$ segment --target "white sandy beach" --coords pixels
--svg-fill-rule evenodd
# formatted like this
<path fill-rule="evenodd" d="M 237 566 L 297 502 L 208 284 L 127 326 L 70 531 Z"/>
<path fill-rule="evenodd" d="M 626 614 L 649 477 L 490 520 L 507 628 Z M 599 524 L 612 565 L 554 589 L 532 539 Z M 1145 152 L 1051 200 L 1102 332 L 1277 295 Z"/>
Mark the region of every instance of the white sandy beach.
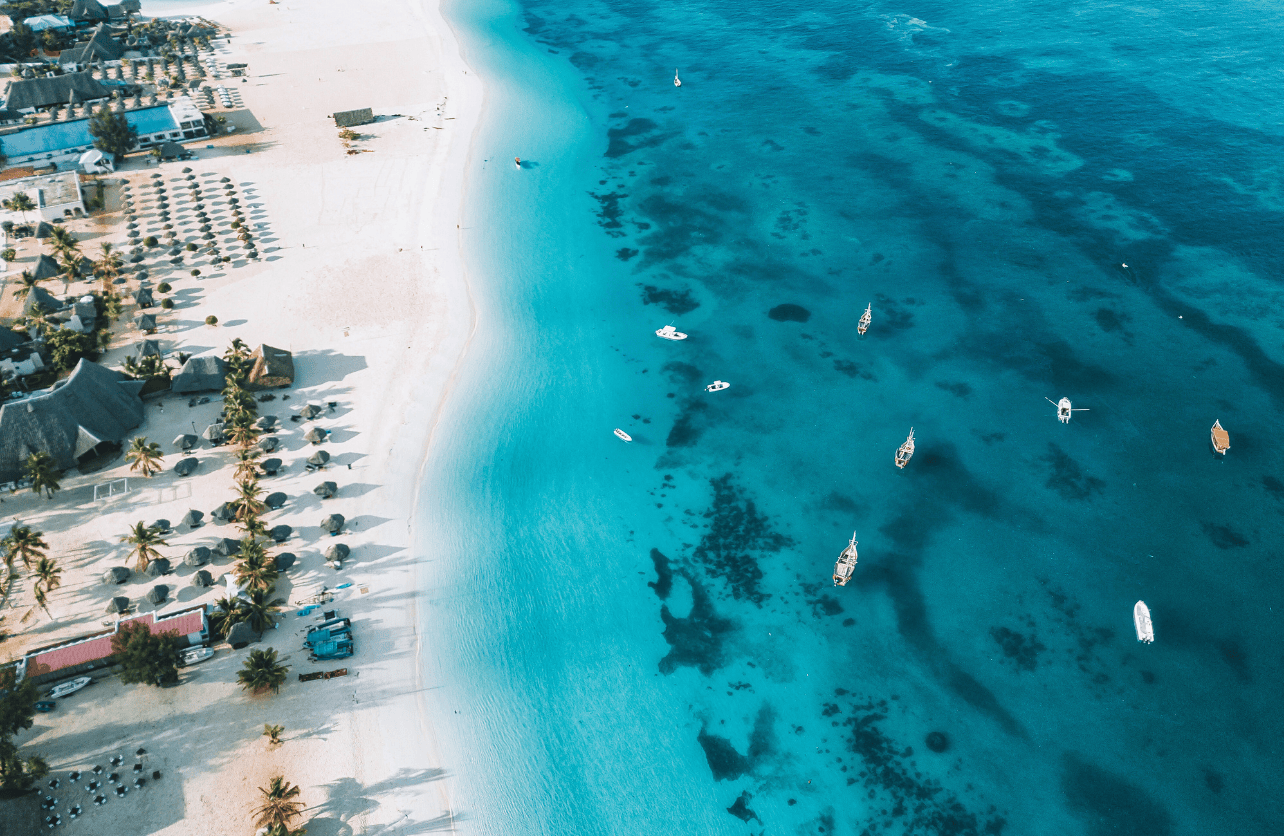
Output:
<path fill-rule="evenodd" d="M 186 12 L 206 15 L 234 32 L 217 57 L 249 64 L 248 80 L 224 79 L 245 109 L 228 117 L 242 130 L 209 143 L 191 143 L 198 159 L 158 167 L 168 179 L 189 165 L 200 177 L 232 177 L 249 203 L 265 210 L 258 236 L 264 260 L 200 277 L 172 277 L 178 307 L 161 315 L 159 339 L 165 352 L 221 353 L 234 337 L 293 351 L 296 385 L 259 409 L 281 420 L 283 474 L 262 481 L 266 490 L 288 493 L 289 502 L 264 521 L 295 528 L 284 549 L 300 556 L 277 590 L 291 601 L 282 624 L 255 647 L 276 646 L 292 668 L 280 694 L 252 697 L 235 685 L 235 673 L 247 652 L 220 647 L 214 660 L 183 672 L 181 687 L 162 690 L 105 680 L 67 700 L 19 738 L 26 752 L 41 752 L 57 777 L 145 747 L 147 771 L 161 770 L 164 778 L 64 825 L 68 833 L 249 833 L 258 788 L 278 773 L 300 786 L 310 835 L 454 831 L 449 765 L 436 757 L 434 724 L 446 723 L 425 713 L 419 660 L 426 637 L 416 635 L 423 566 L 433 555 L 418 551 L 411 522 L 437 416 L 450 392 L 475 319 L 459 250 L 459 217 L 470 143 L 482 102 L 481 83 L 466 70 L 448 26 L 431 0 L 281 2 L 233 0 Z M 101 628 L 110 595 L 139 599 L 155 580 L 139 576 L 122 588 L 107 588 L 96 581 L 106 567 L 129 564 L 120 537 L 137 520 L 180 519 L 189 507 L 208 512 L 232 495 L 231 450 L 202 444 L 198 475 L 181 481 L 169 469 L 151 480 L 132 477 L 123 458 L 105 472 L 69 476 L 51 502 L 27 493 L 6 497 L 0 515 L 41 529 L 62 566 L 64 586 L 52 595 L 53 621 L 40 612 L 0 646 L 5 661 L 29 648 Z M 351 582 L 334 605 L 353 620 L 357 654 L 343 663 L 356 676 L 299 684 L 296 673 L 341 666 L 309 663 L 300 648 L 299 603 L 321 588 Z M 184 395 L 148 402 L 146 422 L 134 432 L 161 443 L 173 465 L 171 438 L 210 423 L 220 407 L 216 393 L 207 405 L 190 408 Z M 236 530 L 210 523 L 191 532 L 180 526 L 163 550 L 179 570 L 164 580 L 177 596 L 160 611 L 216 600 L 226 591 L 192 589 L 182 555 Z M 314 423 L 331 431 L 325 474 L 304 472 L 306 422 L 290 422 L 289 416 L 306 403 L 336 404 Z M 332 510 L 347 517 L 352 559 L 338 573 L 324 565 L 319 520 Z M 377 122 L 357 129 L 366 153 L 346 155 L 329 113 L 372 106 Z M 124 243 L 119 212 L 72 225 L 89 254 L 101 240 Z M 127 330 L 137 310 L 128 303 L 103 364 L 116 367 L 139 335 Z M 95 503 L 91 486 L 131 475 L 129 494 Z M 115 175 L 139 188 L 158 168 L 134 162 Z M 264 722 L 285 725 L 285 745 L 270 750 L 261 735 Z M 322 478 L 338 482 L 339 495 L 323 503 L 311 490 Z M 17 609 L 6 611 L 10 633 L 19 629 Z M 232 566 L 223 558 L 210 568 L 216 578 Z M 202 324 L 211 313 L 221 321 L 216 328 Z"/>

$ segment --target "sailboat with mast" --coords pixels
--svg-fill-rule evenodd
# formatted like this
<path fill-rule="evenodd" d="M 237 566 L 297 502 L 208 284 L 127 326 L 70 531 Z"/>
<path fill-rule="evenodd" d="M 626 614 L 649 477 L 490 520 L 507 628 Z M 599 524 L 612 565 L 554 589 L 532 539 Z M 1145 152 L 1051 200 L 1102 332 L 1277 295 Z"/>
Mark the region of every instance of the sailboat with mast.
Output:
<path fill-rule="evenodd" d="M 1073 411 L 1089 411 L 1089 408 L 1073 408 L 1071 402 L 1068 398 L 1064 397 L 1055 403 L 1049 398 L 1044 397 L 1048 402 L 1052 403 L 1056 406 L 1058 419 L 1061 423 L 1069 423 Z"/>
<path fill-rule="evenodd" d="M 914 429 L 911 428 L 909 435 L 903 444 L 898 448 L 895 458 L 895 463 L 898 468 L 903 469 L 908 463 L 914 454 L 915 446 Z"/>
<path fill-rule="evenodd" d="M 679 77 L 678 70 L 675 68 L 674 85 L 676 87 L 681 87 L 682 83 Z"/>
<path fill-rule="evenodd" d="M 857 543 L 855 531 L 848 545 L 840 554 L 835 565 L 833 576 L 834 586 L 845 586 L 851 578 L 857 563 Z"/>
<path fill-rule="evenodd" d="M 872 321 L 872 303 L 869 303 L 866 310 L 862 315 L 858 323 L 858 335 L 864 335 Z"/>

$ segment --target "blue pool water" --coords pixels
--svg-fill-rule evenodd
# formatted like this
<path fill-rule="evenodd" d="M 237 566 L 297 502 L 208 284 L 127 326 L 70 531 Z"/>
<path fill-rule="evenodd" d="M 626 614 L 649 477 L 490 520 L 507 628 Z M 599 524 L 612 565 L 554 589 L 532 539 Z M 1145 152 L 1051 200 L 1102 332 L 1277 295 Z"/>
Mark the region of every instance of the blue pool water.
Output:
<path fill-rule="evenodd" d="M 422 520 L 433 552 L 431 621 L 443 703 L 460 712 L 460 739 L 447 754 L 465 832 L 560 834 L 1252 834 L 1273 832 L 1281 812 L 1279 566 L 1284 486 L 1278 430 L 1284 398 L 1284 156 L 1276 55 L 1284 22 L 1267 3 L 1212 10 L 1199 4 L 889 3 L 558 0 L 455 2 L 446 11 L 489 92 L 467 198 L 466 241 L 482 319 L 462 386 L 446 417 Z M 851 585 L 831 587 L 833 560 L 855 530 L 861 558 Z M 1151 606 L 1157 642 L 1137 643 L 1130 614 L 1138 598 Z M 1216 457 L 1208 439 L 1215 418 L 1231 432 L 1231 453 Z M 912 425 L 918 452 L 902 473 L 892 456 Z M 1089 409 L 1062 426 L 1046 397 Z M 670 321 L 692 337 L 676 344 L 652 336 Z M 855 321 L 870 302 L 874 324 L 859 338 Z M 701 391 L 715 377 L 733 383 L 725 393 Z"/>

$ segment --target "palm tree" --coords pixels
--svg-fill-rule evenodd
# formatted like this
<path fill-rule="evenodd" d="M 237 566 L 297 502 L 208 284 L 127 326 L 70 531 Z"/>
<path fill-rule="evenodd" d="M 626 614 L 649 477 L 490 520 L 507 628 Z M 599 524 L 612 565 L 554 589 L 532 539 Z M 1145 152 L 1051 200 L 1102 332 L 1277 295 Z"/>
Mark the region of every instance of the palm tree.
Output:
<path fill-rule="evenodd" d="M 69 280 L 75 280 L 80 276 L 82 265 L 84 260 L 78 251 L 66 252 L 60 254 L 59 265 L 62 273 L 66 275 Z"/>
<path fill-rule="evenodd" d="M 301 816 L 304 805 L 296 800 L 300 793 L 300 788 L 285 781 L 282 776 L 274 776 L 267 788 L 259 788 L 264 804 L 255 811 L 255 827 L 281 828 L 288 829 L 293 820 Z"/>
<path fill-rule="evenodd" d="M 287 677 L 288 667 L 279 663 L 276 649 L 260 650 L 251 650 L 236 678 L 243 688 L 257 694 L 267 690 L 277 693 Z"/>
<path fill-rule="evenodd" d="M 50 235 L 49 244 L 54 253 L 65 258 L 75 255 L 79 257 L 80 249 L 80 242 L 66 228 L 59 225 L 54 225 Z"/>
<path fill-rule="evenodd" d="M 233 478 L 239 482 L 258 478 L 258 461 L 263 453 L 260 449 L 249 447 L 237 451 L 235 455 L 236 464 Z"/>
<path fill-rule="evenodd" d="M 268 536 L 268 530 L 265 524 L 257 514 L 251 514 L 236 522 L 237 526 L 247 538 L 262 538 Z"/>
<path fill-rule="evenodd" d="M 130 554 L 137 557 L 136 569 L 140 572 L 145 572 L 150 562 L 161 556 L 156 546 L 167 546 L 168 544 L 157 530 L 140 521 L 130 529 L 130 533 L 120 540 L 130 544 L 134 547 Z"/>
<path fill-rule="evenodd" d="M 143 475 L 149 478 L 162 470 L 161 462 L 163 455 L 159 444 L 154 442 L 149 443 L 145 437 L 140 436 L 134 438 L 130 447 L 126 454 L 126 458 L 131 461 L 130 470 L 134 472 L 141 471 Z"/>
<path fill-rule="evenodd" d="M 30 481 L 33 492 L 38 494 L 44 491 L 48 498 L 52 498 L 53 494 L 60 489 L 59 480 L 62 472 L 57 469 L 54 459 L 48 452 L 40 451 L 29 455 L 24 466 L 25 474 Z"/>
<path fill-rule="evenodd" d="M 247 449 L 252 447 L 260 436 L 260 431 L 248 420 L 238 420 L 233 422 L 225 429 L 225 433 L 230 441 L 241 449 Z"/>
<path fill-rule="evenodd" d="M 18 192 L 9 199 L 3 200 L 0 204 L 4 208 L 10 211 L 21 212 L 24 224 L 26 222 L 27 212 L 35 210 L 36 206 L 31 197 L 24 192 Z"/>
<path fill-rule="evenodd" d="M 268 595 L 274 587 L 278 576 L 274 559 L 270 556 L 263 553 L 260 546 L 257 554 L 243 555 L 235 568 L 235 575 L 237 583 L 244 588 L 252 591 L 263 591 Z"/>
<path fill-rule="evenodd" d="M 0 545 L 4 550 L 4 561 L 11 570 L 15 559 L 20 559 L 28 570 L 32 569 L 33 564 L 39 565 L 39 561 L 45 558 L 45 551 L 48 547 L 47 543 L 43 540 L 42 533 L 24 525 L 17 525 L 12 528 L 9 534 L 0 541 Z"/>
<path fill-rule="evenodd" d="M 265 724 L 264 729 L 263 736 L 268 737 L 270 745 L 278 746 L 282 744 L 281 735 L 284 731 L 284 726 L 280 725 Z"/>
<path fill-rule="evenodd" d="M 209 626 L 212 638 L 219 639 L 225 637 L 233 625 L 243 620 L 243 611 L 238 600 L 224 597 L 216 602 L 214 610 L 209 613 L 208 618 Z"/>
<path fill-rule="evenodd" d="M 37 564 L 34 571 L 36 578 L 34 592 L 37 603 L 45 610 L 47 615 L 52 616 L 47 607 L 47 594 L 61 585 L 61 570 L 54 559 L 42 557 Z"/>
<path fill-rule="evenodd" d="M 14 291 L 14 296 L 18 298 L 26 298 L 33 288 L 37 287 L 39 282 L 30 271 L 24 270 L 20 276 L 20 282 L 18 286 Z"/>
<path fill-rule="evenodd" d="M 241 519 L 248 516 L 258 516 L 266 510 L 266 506 L 259 498 L 262 492 L 255 477 L 237 482 L 237 495 L 232 504 L 236 510 L 236 519 Z"/>
<path fill-rule="evenodd" d="M 261 636 L 264 631 L 273 627 L 279 614 L 281 605 L 286 603 L 284 598 L 268 599 L 274 589 L 270 588 L 251 590 L 241 598 L 240 607 L 244 616 L 241 620 L 248 622 L 253 630 Z"/>
<path fill-rule="evenodd" d="M 251 423 L 257 411 L 257 403 L 252 394 L 241 387 L 229 371 L 229 381 L 222 393 L 226 412 L 229 420 L 233 420 L 239 417 L 249 416 Z"/>
<path fill-rule="evenodd" d="M 94 267 L 102 279 L 104 293 L 109 291 L 113 282 L 118 276 L 123 263 L 123 259 L 120 253 L 115 251 L 112 243 L 108 242 L 100 244 L 101 258 L 95 262 Z"/>

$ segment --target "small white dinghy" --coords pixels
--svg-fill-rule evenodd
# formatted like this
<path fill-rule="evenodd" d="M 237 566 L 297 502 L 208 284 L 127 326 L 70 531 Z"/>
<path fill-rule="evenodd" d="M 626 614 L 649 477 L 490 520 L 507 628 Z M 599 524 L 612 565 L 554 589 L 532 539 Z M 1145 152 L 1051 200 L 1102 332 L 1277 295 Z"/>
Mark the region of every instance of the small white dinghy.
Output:
<path fill-rule="evenodd" d="M 675 68 L 674 85 L 676 87 L 681 87 L 682 83 L 679 77 L 678 70 Z"/>
<path fill-rule="evenodd" d="M 1139 600 L 1134 606 L 1133 617 L 1138 641 L 1145 643 L 1154 643 L 1154 631 L 1149 608 L 1144 602 Z"/>
<path fill-rule="evenodd" d="M 50 691 L 48 695 L 51 699 L 55 699 L 65 697 L 77 692 L 87 686 L 93 681 L 89 676 L 82 676 L 56 686 Z"/>
<path fill-rule="evenodd" d="M 179 657 L 180 667 L 195 665 L 214 657 L 215 652 L 212 648 L 201 646 L 187 649 L 180 652 Z"/>
<path fill-rule="evenodd" d="M 712 392 L 724 390 L 730 387 L 730 383 L 720 380 L 716 380 L 704 388 L 706 392 Z"/>
<path fill-rule="evenodd" d="M 1049 398 L 1044 397 L 1049 403 L 1053 403 L 1057 408 L 1057 417 L 1060 422 L 1068 424 L 1070 420 L 1073 411 L 1089 411 L 1089 408 L 1072 408 L 1072 402 L 1067 398 L 1063 397 L 1059 401 L 1054 402 Z"/>
<path fill-rule="evenodd" d="M 658 329 L 655 333 L 660 338 L 673 341 L 679 341 L 687 339 L 688 335 L 686 333 L 678 332 L 672 324 L 664 326 L 662 329 Z"/>
<path fill-rule="evenodd" d="M 631 436 L 621 429 L 617 428 L 614 431 L 614 433 L 617 437 L 626 442 L 631 442 L 632 440 Z"/>

